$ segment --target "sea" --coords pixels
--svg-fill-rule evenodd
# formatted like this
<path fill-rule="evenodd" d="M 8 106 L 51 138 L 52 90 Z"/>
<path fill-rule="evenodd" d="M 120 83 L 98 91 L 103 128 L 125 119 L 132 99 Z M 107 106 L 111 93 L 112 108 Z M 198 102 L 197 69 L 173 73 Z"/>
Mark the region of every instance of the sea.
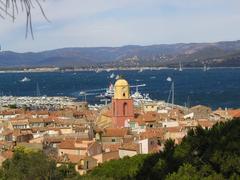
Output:
<path fill-rule="evenodd" d="M 128 81 L 131 86 L 135 86 L 145 84 L 146 86 L 137 88 L 141 93 L 148 94 L 152 100 L 163 100 L 167 102 L 172 82 L 174 82 L 174 86 L 175 104 L 183 105 L 189 107 L 200 104 L 208 106 L 213 109 L 222 108 L 240 108 L 240 68 L 212 68 L 207 71 L 199 68 L 193 68 L 191 69 L 185 69 L 181 72 L 175 69 L 145 70 L 141 72 L 136 70 L 103 71 L 101 72 L 89 71 L 67 72 L 43 72 L 35 73 L 31 72 L 23 73 L 0 73 L 0 96 L 34 96 L 38 95 L 55 96 L 68 96 L 77 98 L 79 100 L 83 100 L 86 98 L 90 104 L 96 104 L 103 103 L 97 96 L 109 87 L 110 83 L 114 83 L 116 79 L 110 77 L 112 74 L 122 76 Z M 23 82 L 20 81 L 26 76 L 31 81 Z M 132 87 L 130 92 L 134 93 L 136 91 L 136 87 Z M 87 97 L 83 96 L 84 93 Z"/>

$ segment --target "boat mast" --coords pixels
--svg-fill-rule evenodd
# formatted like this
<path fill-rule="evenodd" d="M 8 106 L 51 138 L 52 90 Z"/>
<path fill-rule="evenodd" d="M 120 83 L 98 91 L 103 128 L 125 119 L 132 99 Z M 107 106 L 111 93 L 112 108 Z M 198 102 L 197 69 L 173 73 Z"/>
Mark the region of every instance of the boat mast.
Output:
<path fill-rule="evenodd" d="M 172 83 L 172 108 L 173 110 L 174 102 L 174 98 L 175 100 L 174 93 L 174 80 Z"/>

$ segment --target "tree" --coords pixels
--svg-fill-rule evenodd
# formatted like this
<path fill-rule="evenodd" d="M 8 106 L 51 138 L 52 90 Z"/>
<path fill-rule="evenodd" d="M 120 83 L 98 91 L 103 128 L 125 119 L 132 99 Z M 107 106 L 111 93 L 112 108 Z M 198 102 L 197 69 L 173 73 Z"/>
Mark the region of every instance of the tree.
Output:
<path fill-rule="evenodd" d="M 14 155 L 12 159 L 9 159 L 3 162 L 2 168 L 1 171 L 1 179 L 17 179 L 21 180 L 40 179 L 63 179 L 57 169 L 55 161 L 51 160 L 41 152 L 26 151 L 24 148 L 20 148 L 14 152 Z"/>
<path fill-rule="evenodd" d="M 178 179 L 185 180 L 224 180 L 224 177 L 220 174 L 218 174 L 214 173 L 206 177 L 207 176 L 202 176 L 197 169 L 190 164 L 184 164 L 184 165 L 180 167 L 178 171 L 171 174 L 166 177 L 166 180 L 180 180 Z"/>
<path fill-rule="evenodd" d="M 25 37 L 27 38 L 29 32 L 29 30 L 32 37 L 33 38 L 34 38 L 33 33 L 32 22 L 32 18 L 31 13 L 33 8 L 37 7 L 39 8 L 44 18 L 48 21 L 49 21 L 43 9 L 40 1 L 46 1 L 44 0 L 0 0 L 0 18 L 5 19 L 6 17 L 10 17 L 13 21 L 14 22 L 18 13 L 21 11 L 26 13 L 26 32 Z"/>

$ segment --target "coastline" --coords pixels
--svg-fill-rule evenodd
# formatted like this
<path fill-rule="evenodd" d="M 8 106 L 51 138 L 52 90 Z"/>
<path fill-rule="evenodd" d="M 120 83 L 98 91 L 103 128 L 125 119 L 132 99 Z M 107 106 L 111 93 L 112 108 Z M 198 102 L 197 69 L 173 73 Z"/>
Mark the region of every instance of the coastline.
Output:
<path fill-rule="evenodd" d="M 107 71 L 105 72 L 116 71 L 134 71 L 153 70 L 160 70 L 169 69 L 176 70 L 179 68 L 167 67 L 130 67 L 112 68 L 80 68 L 74 69 L 68 68 L 62 69 L 57 67 L 55 68 L 32 68 L 20 70 L 16 69 L 10 70 L 0 70 L 0 74 L 9 73 L 35 73 L 54 72 L 89 72 L 94 71 L 97 73 Z M 210 69 L 239 69 L 240 67 L 210 67 Z M 203 69 L 203 67 L 184 67 L 184 69 Z"/>

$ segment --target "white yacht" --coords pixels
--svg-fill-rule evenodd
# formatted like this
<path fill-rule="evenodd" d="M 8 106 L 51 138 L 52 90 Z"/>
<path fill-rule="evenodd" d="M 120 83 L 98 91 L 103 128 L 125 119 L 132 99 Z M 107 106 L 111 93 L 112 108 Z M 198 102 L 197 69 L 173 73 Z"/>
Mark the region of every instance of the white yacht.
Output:
<path fill-rule="evenodd" d="M 104 93 L 101 94 L 95 97 L 102 98 L 112 98 L 114 95 L 114 87 L 112 83 L 111 83 Z"/>
<path fill-rule="evenodd" d="M 26 77 L 25 77 L 20 81 L 23 82 L 28 82 L 32 80 Z"/>

